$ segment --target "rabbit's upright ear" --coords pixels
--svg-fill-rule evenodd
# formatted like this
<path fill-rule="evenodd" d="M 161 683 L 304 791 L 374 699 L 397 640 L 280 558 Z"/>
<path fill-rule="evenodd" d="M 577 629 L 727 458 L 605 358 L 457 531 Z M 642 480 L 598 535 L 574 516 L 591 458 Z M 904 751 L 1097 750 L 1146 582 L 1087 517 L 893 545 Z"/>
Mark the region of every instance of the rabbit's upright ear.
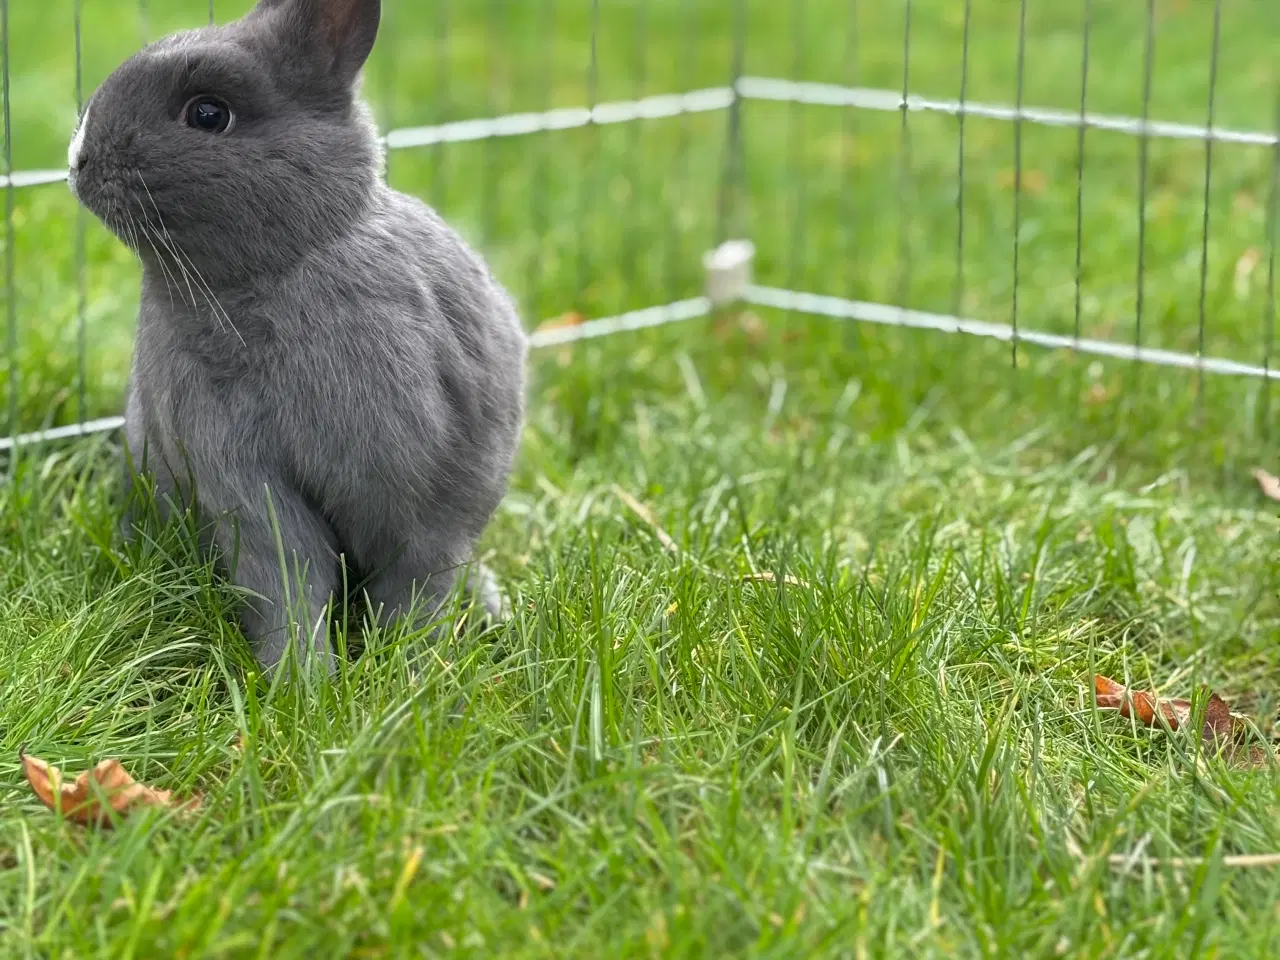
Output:
<path fill-rule="evenodd" d="M 353 82 L 372 50 L 378 31 L 381 14 L 381 0 L 260 0 L 253 13 L 270 15 L 279 25 L 283 38 L 317 69 L 342 83 L 349 84 Z"/>

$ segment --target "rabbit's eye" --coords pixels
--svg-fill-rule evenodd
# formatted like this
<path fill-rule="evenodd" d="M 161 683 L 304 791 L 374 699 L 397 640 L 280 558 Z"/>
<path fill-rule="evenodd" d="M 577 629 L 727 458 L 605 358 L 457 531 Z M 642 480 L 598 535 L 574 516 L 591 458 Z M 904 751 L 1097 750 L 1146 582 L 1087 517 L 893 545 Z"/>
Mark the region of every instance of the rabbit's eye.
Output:
<path fill-rule="evenodd" d="M 194 98 L 186 105 L 185 114 L 186 124 L 195 129 L 217 134 L 227 131 L 233 122 L 234 116 L 229 106 L 222 99 L 208 95 Z"/>

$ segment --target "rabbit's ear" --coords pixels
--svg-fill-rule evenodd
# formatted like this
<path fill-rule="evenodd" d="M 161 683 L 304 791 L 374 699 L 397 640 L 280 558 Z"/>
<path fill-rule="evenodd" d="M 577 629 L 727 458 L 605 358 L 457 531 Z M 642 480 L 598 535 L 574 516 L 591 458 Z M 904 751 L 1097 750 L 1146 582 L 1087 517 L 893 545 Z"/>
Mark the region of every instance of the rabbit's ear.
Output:
<path fill-rule="evenodd" d="M 286 40 L 298 48 L 306 59 L 342 83 L 353 82 L 371 52 L 377 35 L 381 14 L 381 0 L 260 0 L 256 12 L 271 13 L 280 18 Z"/>

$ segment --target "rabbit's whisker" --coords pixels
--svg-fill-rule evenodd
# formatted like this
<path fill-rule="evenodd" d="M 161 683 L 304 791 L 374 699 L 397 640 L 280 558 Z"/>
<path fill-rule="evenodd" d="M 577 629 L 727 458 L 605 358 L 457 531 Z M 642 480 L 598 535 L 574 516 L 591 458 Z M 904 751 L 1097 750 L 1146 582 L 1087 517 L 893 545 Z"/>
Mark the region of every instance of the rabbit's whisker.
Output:
<path fill-rule="evenodd" d="M 144 239 L 154 254 L 165 280 L 165 285 L 170 301 L 171 310 L 174 308 L 174 292 L 177 287 L 179 299 L 183 299 L 177 279 L 172 273 L 152 238 L 147 226 L 136 223 L 133 217 L 126 214 L 123 220 L 123 225 L 130 239 L 130 245 L 135 248 L 139 248 L 138 237 Z M 191 306 L 195 309 L 194 293 Z"/>
<path fill-rule="evenodd" d="M 179 296 L 186 305 L 187 301 L 182 295 L 178 281 L 164 262 L 165 258 L 156 245 L 157 240 L 169 253 L 175 268 L 180 272 L 190 298 L 190 306 L 193 310 L 198 309 L 198 300 L 189 275 L 185 268 L 173 253 L 170 245 L 155 227 L 145 211 L 142 211 L 143 223 L 137 225 L 139 231 L 146 239 L 161 265 L 162 270 L 168 278 L 172 278 L 174 285 L 179 287 Z M 222 329 L 222 322 L 215 312 L 215 318 Z"/>
<path fill-rule="evenodd" d="M 227 312 L 197 267 L 173 239 L 164 223 L 163 218 L 142 173 L 138 171 L 139 179 L 155 213 L 161 241 L 174 257 L 188 282 L 193 278 L 219 322 L 220 329 L 223 320 L 244 346 L 245 341 Z"/>
<path fill-rule="evenodd" d="M 143 216 L 146 224 L 155 235 L 155 239 L 163 246 L 173 260 L 173 265 L 181 274 L 191 296 L 191 307 L 198 310 L 198 301 L 192 283 L 193 278 L 198 288 L 212 310 L 219 329 L 226 330 L 223 320 L 226 311 L 220 310 L 220 304 L 216 306 L 210 299 L 210 292 L 198 276 L 193 276 L 171 236 L 161 221 L 158 227 L 144 209 Z M 156 250 L 158 258 L 160 253 Z M 143 180 L 144 190 L 146 186 Z"/>

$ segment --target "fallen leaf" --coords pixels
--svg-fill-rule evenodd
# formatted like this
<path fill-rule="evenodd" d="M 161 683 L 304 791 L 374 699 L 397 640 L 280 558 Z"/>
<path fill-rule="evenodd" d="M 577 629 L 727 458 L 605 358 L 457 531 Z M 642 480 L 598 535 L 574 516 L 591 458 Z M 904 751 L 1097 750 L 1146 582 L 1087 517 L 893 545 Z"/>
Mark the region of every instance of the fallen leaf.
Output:
<path fill-rule="evenodd" d="M 1106 403 L 1111 398 L 1111 394 L 1106 385 L 1100 382 L 1093 382 L 1085 392 L 1083 398 L 1084 402 L 1091 406 L 1094 406 Z"/>
<path fill-rule="evenodd" d="M 749 344 L 758 345 L 764 342 L 768 335 L 768 327 L 756 314 L 750 311 L 722 315 L 715 320 L 712 329 L 714 335 L 722 342 L 741 335 Z"/>
<path fill-rule="evenodd" d="M 1253 475 L 1265 496 L 1276 501 L 1280 501 L 1280 477 L 1271 474 L 1261 468 L 1254 468 Z"/>
<path fill-rule="evenodd" d="M 586 319 L 584 315 L 575 311 L 570 311 L 559 316 L 545 320 L 537 326 L 536 331 L 543 331 L 578 326 L 584 323 Z"/>
<path fill-rule="evenodd" d="M 1123 717 L 1135 716 L 1144 725 L 1155 726 L 1155 716 L 1158 711 L 1172 729 L 1179 729 L 1189 717 L 1190 705 L 1187 701 L 1160 700 L 1144 692 L 1130 693 L 1126 687 L 1106 677 L 1099 675 L 1094 677 L 1095 697 L 1098 708 L 1118 709 Z"/>
<path fill-rule="evenodd" d="M 1192 719 L 1192 704 L 1184 699 L 1162 698 L 1148 692 L 1131 690 L 1122 684 L 1101 675 L 1094 675 L 1095 702 L 1099 708 L 1118 710 L 1121 716 L 1134 718 L 1147 727 L 1165 726 L 1172 731 L 1186 726 Z M 1265 765 L 1272 755 L 1259 745 L 1241 743 L 1249 731 L 1247 719 L 1233 712 L 1225 701 L 1215 693 L 1210 692 L 1205 708 L 1201 736 L 1205 742 L 1220 747 L 1231 760 L 1253 766 Z"/>
<path fill-rule="evenodd" d="M 199 809 L 199 799 L 194 797 L 183 801 L 175 800 L 170 791 L 157 790 L 135 781 L 116 759 L 102 760 L 94 768 L 79 775 L 72 784 L 66 783 L 60 770 L 41 759 L 20 752 L 20 758 L 25 776 L 37 797 L 51 810 L 59 810 L 67 820 L 83 825 L 110 828 L 113 824 L 109 810 L 123 817 L 139 807 L 170 809 L 191 813 Z"/>
<path fill-rule="evenodd" d="M 739 318 L 739 325 L 747 340 L 751 343 L 757 345 L 761 343 L 768 337 L 768 326 L 754 313 L 748 311 L 742 313 Z"/>
<path fill-rule="evenodd" d="M 1184 699 L 1159 698 L 1148 692 L 1134 691 L 1108 678 L 1098 675 L 1094 679 L 1096 702 L 1100 708 L 1118 709 L 1123 717 L 1133 716 L 1146 726 L 1154 727 L 1159 725 L 1156 720 L 1157 712 L 1171 730 L 1178 730 L 1191 720 L 1192 704 Z M 1244 720 L 1234 715 L 1226 703 L 1215 693 L 1211 692 L 1205 711 L 1202 735 L 1206 740 L 1233 738 L 1244 729 Z"/>

